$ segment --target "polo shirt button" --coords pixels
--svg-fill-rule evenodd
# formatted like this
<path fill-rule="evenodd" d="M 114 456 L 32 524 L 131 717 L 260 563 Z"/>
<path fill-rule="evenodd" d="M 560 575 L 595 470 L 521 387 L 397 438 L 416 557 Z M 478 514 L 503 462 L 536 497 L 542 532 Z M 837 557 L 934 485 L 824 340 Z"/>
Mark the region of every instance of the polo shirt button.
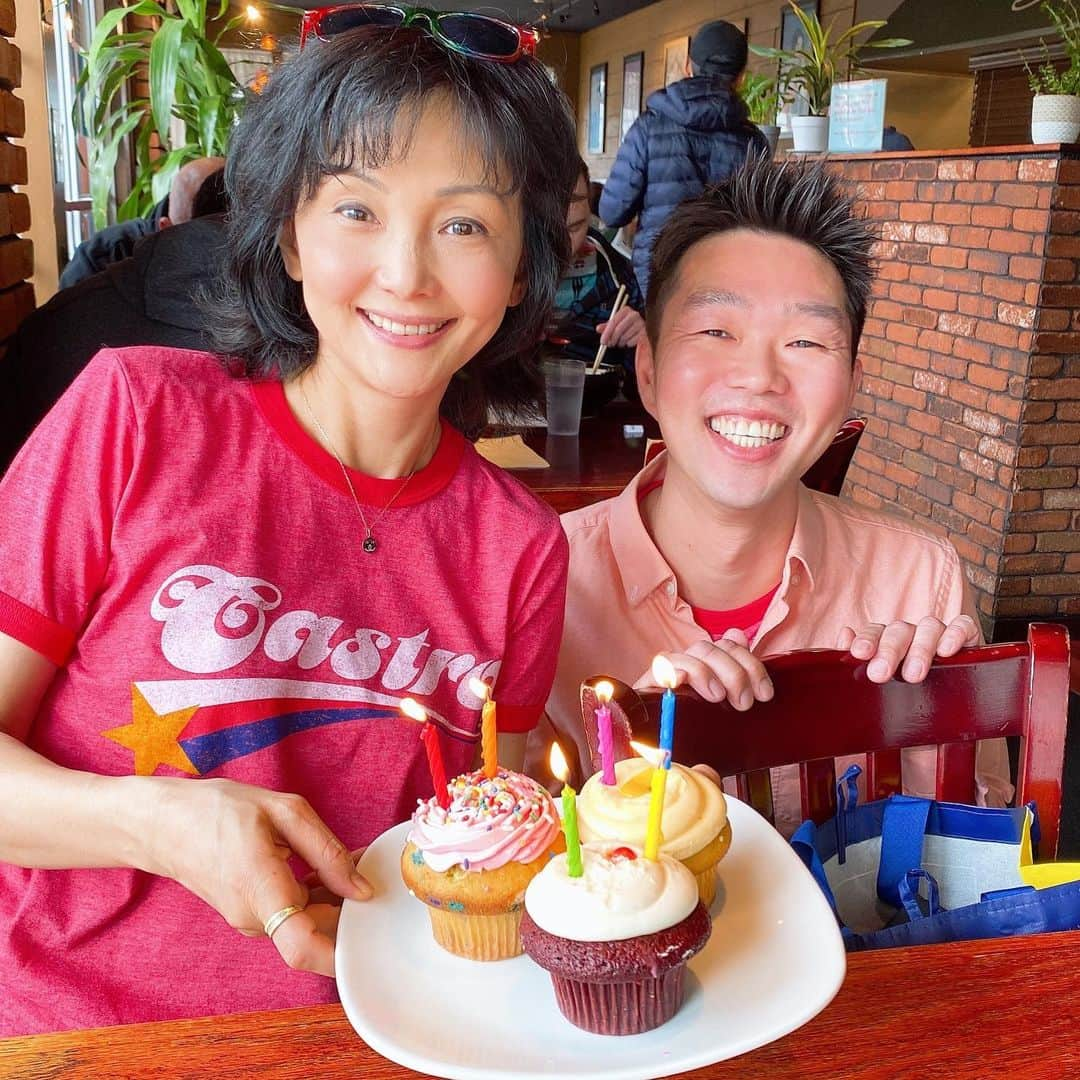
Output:
<path fill-rule="evenodd" d="M 673 597 L 676 592 L 676 585 L 674 581 L 669 581 L 664 588 L 666 592 L 669 597 Z"/>
<path fill-rule="evenodd" d="M 796 585 L 800 584 L 801 580 L 801 574 L 797 571 L 792 573 L 790 578 L 791 584 Z"/>

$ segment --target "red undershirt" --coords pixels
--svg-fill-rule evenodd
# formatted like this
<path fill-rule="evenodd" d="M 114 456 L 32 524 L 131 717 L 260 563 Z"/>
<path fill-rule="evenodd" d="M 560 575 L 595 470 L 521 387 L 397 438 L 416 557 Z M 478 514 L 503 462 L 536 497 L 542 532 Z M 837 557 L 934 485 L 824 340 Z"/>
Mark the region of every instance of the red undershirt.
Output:
<path fill-rule="evenodd" d="M 701 608 L 690 605 L 695 622 L 715 640 L 721 638 L 726 631 L 733 628 L 741 629 L 751 641 L 760 626 L 769 605 L 779 586 L 779 581 L 771 590 L 756 599 L 740 607 L 727 610 L 714 610 Z M 654 490 L 662 486 L 662 479 L 640 488 L 638 499 L 639 503 Z"/>

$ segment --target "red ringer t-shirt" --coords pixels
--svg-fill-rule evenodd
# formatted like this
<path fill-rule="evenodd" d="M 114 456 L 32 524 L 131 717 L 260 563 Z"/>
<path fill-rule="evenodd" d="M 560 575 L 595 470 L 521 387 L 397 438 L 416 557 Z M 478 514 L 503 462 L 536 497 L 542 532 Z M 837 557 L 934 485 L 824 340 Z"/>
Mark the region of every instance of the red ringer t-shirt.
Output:
<path fill-rule="evenodd" d="M 568 545 L 555 514 L 445 424 L 435 456 L 381 513 L 402 482 L 350 475 L 379 545 L 373 554 L 362 552 L 363 527 L 338 463 L 304 432 L 288 407 L 281 383 L 236 381 L 207 353 L 148 347 L 100 352 L 35 432 L 0 484 L 0 628 L 59 666 L 27 738 L 30 747 L 64 767 L 101 774 L 230 779 L 303 795 L 348 848 L 360 847 L 403 819 L 433 790 L 416 724 L 398 713 L 403 696 L 417 698 L 438 726 L 449 777 L 471 766 L 482 704 L 467 688 L 470 675 L 493 680 L 499 728 L 523 732 L 537 723 L 552 684 L 563 614 Z M 131 870 L 28 870 L 0 863 L 0 1035 L 291 1006 L 335 999 L 333 980 L 287 969 L 270 942 L 241 936 L 202 901 L 172 881 Z"/>

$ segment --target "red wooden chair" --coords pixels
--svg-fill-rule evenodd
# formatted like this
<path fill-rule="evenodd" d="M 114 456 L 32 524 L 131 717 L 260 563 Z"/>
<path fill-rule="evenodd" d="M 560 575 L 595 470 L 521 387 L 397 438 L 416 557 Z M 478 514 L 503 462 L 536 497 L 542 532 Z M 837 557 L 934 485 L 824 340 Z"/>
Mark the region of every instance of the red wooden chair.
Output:
<path fill-rule="evenodd" d="M 772 820 L 769 767 L 800 764 L 802 816 L 822 823 L 836 811 L 834 757 L 867 752 L 867 798 L 880 798 L 900 790 L 900 748 L 934 744 L 940 746 L 936 796 L 947 801 L 973 803 L 975 740 L 1013 735 L 1021 738 L 1016 804 L 1035 800 L 1041 827 L 1040 858 L 1051 859 L 1056 855 L 1061 811 L 1061 786 L 1069 686 L 1069 638 L 1065 627 L 1049 624 L 1031 624 L 1027 641 L 966 649 L 954 657 L 936 660 L 923 683 L 909 684 L 897 678 L 881 685 L 867 680 L 866 663 L 836 650 L 808 650 L 780 654 L 765 661 L 775 688 L 774 698 L 740 714 L 726 703 L 708 703 L 689 690 L 679 690 L 673 757 L 681 764 L 706 763 L 723 776 L 736 776 L 739 796 Z M 637 692 L 619 682 L 612 704 L 617 758 L 631 756 L 630 737 L 656 746 L 661 692 Z M 591 747 L 595 748 L 595 695 L 589 683 L 582 686 L 582 708 Z"/>
<path fill-rule="evenodd" d="M 862 418 L 851 418 L 843 423 L 828 447 L 801 478 L 803 483 L 810 488 L 830 495 L 839 495 L 849 466 L 866 425 L 866 420 Z M 648 463 L 666 448 L 663 441 L 650 439 L 646 445 L 644 465 Z"/>

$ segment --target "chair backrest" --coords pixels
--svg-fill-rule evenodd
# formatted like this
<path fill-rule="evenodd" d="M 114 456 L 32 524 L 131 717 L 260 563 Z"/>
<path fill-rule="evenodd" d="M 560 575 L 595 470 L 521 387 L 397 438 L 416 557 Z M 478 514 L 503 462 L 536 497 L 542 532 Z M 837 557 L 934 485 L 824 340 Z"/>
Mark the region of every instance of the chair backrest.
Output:
<path fill-rule="evenodd" d="M 844 422 L 828 447 L 800 479 L 810 489 L 834 495 L 840 495 L 847 471 L 866 425 L 865 418 L 853 418 Z"/>
<path fill-rule="evenodd" d="M 831 495 L 839 495 L 849 466 L 866 425 L 865 418 L 851 418 L 843 423 L 827 448 L 801 478 L 806 487 Z M 644 464 L 648 463 L 666 448 L 662 440 L 649 439 L 646 444 Z"/>
<path fill-rule="evenodd" d="M 1036 801 L 1041 827 L 1040 857 L 1052 858 L 1056 852 L 1061 812 L 1061 784 L 1069 687 L 1069 637 L 1064 627 L 1050 624 L 1031 624 L 1026 642 L 981 646 L 935 661 L 923 683 L 909 684 L 898 678 L 879 685 L 866 677 L 866 662 L 834 650 L 807 650 L 780 654 L 765 660 L 775 689 L 774 697 L 742 714 L 725 703 L 708 703 L 689 690 L 679 690 L 673 754 L 679 763 L 706 763 L 723 776 L 736 776 L 739 796 L 772 820 L 770 767 L 799 764 L 803 817 L 822 822 L 836 811 L 835 756 L 867 753 L 867 797 L 880 798 L 900 790 L 900 748 L 939 745 L 936 797 L 947 801 L 973 803 L 976 740 L 1007 736 L 1021 737 L 1016 803 Z M 630 737 L 656 746 L 661 692 L 637 692 L 618 681 L 612 705 L 616 758 L 631 756 Z M 590 682 L 582 685 L 582 706 L 586 732 L 597 768 L 595 711 L 596 699 Z"/>

